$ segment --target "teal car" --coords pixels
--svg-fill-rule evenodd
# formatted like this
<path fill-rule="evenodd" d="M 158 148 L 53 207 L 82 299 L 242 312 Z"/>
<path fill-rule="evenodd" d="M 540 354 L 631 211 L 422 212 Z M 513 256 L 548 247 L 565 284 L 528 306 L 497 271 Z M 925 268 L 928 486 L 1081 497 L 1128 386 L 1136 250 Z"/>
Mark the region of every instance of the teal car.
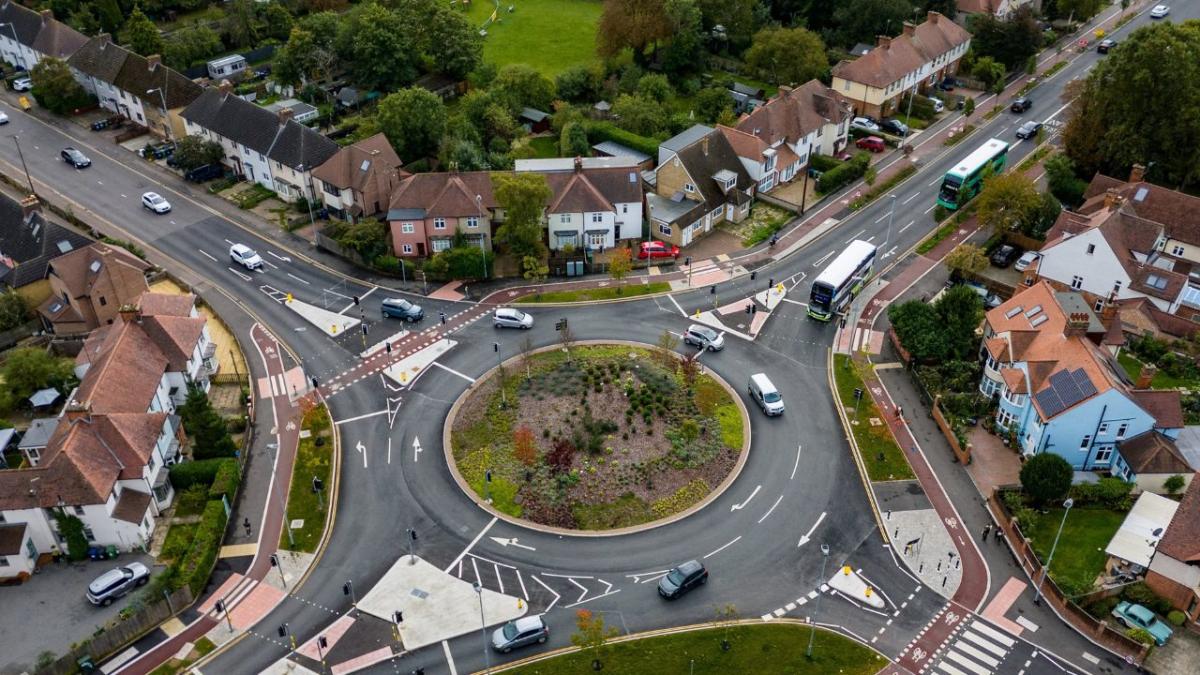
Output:
<path fill-rule="evenodd" d="M 1130 628 L 1138 628 L 1146 630 L 1154 639 L 1158 646 L 1163 646 L 1172 635 L 1172 629 L 1156 617 L 1152 611 L 1139 604 L 1133 604 L 1127 601 L 1121 601 L 1111 614 L 1124 626 Z"/>

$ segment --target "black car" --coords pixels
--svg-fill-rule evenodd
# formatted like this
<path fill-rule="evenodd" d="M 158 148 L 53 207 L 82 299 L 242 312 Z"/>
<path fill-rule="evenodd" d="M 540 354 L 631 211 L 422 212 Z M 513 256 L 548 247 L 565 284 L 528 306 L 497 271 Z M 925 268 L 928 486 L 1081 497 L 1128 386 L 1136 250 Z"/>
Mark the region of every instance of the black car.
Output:
<path fill-rule="evenodd" d="M 1026 122 L 1017 129 L 1016 134 L 1017 138 L 1026 139 L 1030 139 L 1036 137 L 1043 125 L 1039 122 L 1033 121 Z"/>
<path fill-rule="evenodd" d="M 996 249 L 990 257 L 991 264 L 1001 268 L 1006 268 L 1010 265 L 1020 256 L 1021 252 L 1019 249 L 1011 245 L 1005 244 Z"/>
<path fill-rule="evenodd" d="M 1115 40 L 1111 39 L 1103 39 L 1097 46 L 1097 53 L 1102 54 L 1106 54 L 1119 43 Z"/>
<path fill-rule="evenodd" d="M 881 129 L 886 132 L 898 136 L 907 136 L 909 129 L 907 125 L 900 121 L 892 118 L 886 118 L 880 125 Z"/>
<path fill-rule="evenodd" d="M 1032 105 L 1032 101 L 1028 98 L 1022 97 L 1014 100 L 1010 106 L 1010 110 L 1015 113 L 1022 113 L 1029 110 Z"/>
<path fill-rule="evenodd" d="M 663 597 L 669 599 L 676 599 L 694 588 L 707 582 L 709 573 L 699 561 L 693 560 L 684 563 L 673 569 L 660 579 L 657 592 Z"/>
<path fill-rule="evenodd" d="M 937 88 L 943 91 L 953 91 L 957 82 L 953 78 L 947 77 L 937 84 Z"/>
<path fill-rule="evenodd" d="M 91 164 L 90 159 L 78 150 L 72 147 L 66 147 L 61 151 L 60 155 L 65 162 L 77 169 L 88 168 Z"/>
<path fill-rule="evenodd" d="M 197 167 L 189 171 L 184 174 L 185 180 L 192 182 L 200 183 L 215 179 L 223 175 L 224 171 L 223 166 L 219 164 L 210 164 Z M 170 159 L 167 163 L 170 164 Z"/>

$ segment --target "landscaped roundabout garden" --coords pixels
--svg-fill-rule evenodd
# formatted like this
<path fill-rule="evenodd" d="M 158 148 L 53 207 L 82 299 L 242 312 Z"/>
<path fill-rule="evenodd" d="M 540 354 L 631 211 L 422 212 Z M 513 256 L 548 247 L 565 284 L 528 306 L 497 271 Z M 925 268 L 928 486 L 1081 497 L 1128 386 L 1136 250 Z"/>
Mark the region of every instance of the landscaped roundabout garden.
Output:
<path fill-rule="evenodd" d="M 606 530 L 644 524 L 676 515 L 705 500 L 730 478 L 747 446 L 745 409 L 729 387 L 703 371 L 700 364 L 667 350 L 619 344 L 592 344 L 546 349 L 511 360 L 474 385 L 460 400 L 448 420 L 452 464 L 467 487 L 501 513 L 538 524 L 578 530 Z"/>

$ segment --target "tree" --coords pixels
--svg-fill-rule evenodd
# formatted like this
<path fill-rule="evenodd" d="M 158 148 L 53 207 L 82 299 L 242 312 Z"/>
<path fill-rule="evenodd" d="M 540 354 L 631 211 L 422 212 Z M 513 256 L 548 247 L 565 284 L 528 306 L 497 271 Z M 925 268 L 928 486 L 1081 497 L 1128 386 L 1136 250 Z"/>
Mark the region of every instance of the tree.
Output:
<path fill-rule="evenodd" d="M 838 44 L 851 45 L 857 42 L 874 43 L 876 36 L 881 35 L 893 36 L 901 33 L 902 23 L 913 18 L 912 6 L 908 0 L 848 0 L 847 2 L 833 3 L 837 8 L 833 12 L 833 25 L 837 26 Z"/>
<path fill-rule="evenodd" d="M 636 63 L 644 63 L 646 59 L 646 48 L 670 36 L 670 25 L 667 19 L 664 0 L 605 0 L 597 32 L 597 52 L 603 59 L 617 56 L 624 48 L 631 48 Z"/>
<path fill-rule="evenodd" d="M 23 296 L 10 288 L 0 292 L 0 331 L 10 330 L 26 322 L 29 316 L 29 307 Z"/>
<path fill-rule="evenodd" d="M 221 144 L 199 135 L 188 135 L 178 140 L 173 156 L 179 168 L 186 172 L 199 167 L 220 162 L 224 157 L 224 151 Z"/>
<path fill-rule="evenodd" d="M 262 7 L 262 16 L 263 26 L 269 38 L 276 40 L 286 40 L 295 22 L 291 13 L 283 3 L 278 1 L 272 1 Z"/>
<path fill-rule="evenodd" d="M 767 27 L 755 34 L 750 49 L 746 52 L 745 60 L 761 77 L 769 79 L 773 84 L 798 84 L 806 82 L 820 75 L 828 66 L 824 45 L 816 34 L 802 28 Z"/>
<path fill-rule="evenodd" d="M 1062 209 L 1060 202 L 1053 194 L 1047 192 L 1041 194 L 1038 206 L 1029 219 L 1021 228 L 1022 234 L 1038 239 L 1044 239 L 1048 231 L 1056 221 Z"/>
<path fill-rule="evenodd" d="M 981 247 L 972 244 L 964 243 L 952 250 L 945 258 L 945 266 L 954 271 L 978 273 L 987 268 L 989 263 L 986 253 Z"/>
<path fill-rule="evenodd" d="M 725 111 L 732 111 L 733 103 L 729 91 L 721 87 L 708 87 L 699 91 L 695 98 L 695 114 L 702 121 L 710 123 L 716 122 Z"/>
<path fill-rule="evenodd" d="M 978 344 L 975 332 L 984 318 L 983 301 L 975 290 L 965 285 L 957 285 L 946 291 L 934 305 L 946 352 L 938 356 L 938 360 L 959 359 L 970 359 L 978 353 Z"/>
<path fill-rule="evenodd" d="M 225 421 L 212 406 L 204 390 L 194 386 L 189 389 L 185 402 L 178 410 L 185 430 L 193 444 L 193 459 L 205 459 L 235 456 L 237 449 L 229 433 L 228 426 Z"/>
<path fill-rule="evenodd" d="M 668 100 L 674 92 L 669 80 L 665 75 L 655 73 L 651 73 L 643 76 L 638 82 L 637 91 L 638 95 L 661 104 Z"/>
<path fill-rule="evenodd" d="M 663 107 L 654 101 L 638 95 L 621 94 L 617 99 L 612 108 L 612 112 L 617 119 L 618 126 L 635 134 L 646 136 L 651 136 L 660 132 L 666 124 L 667 116 Z"/>
<path fill-rule="evenodd" d="M 1020 481 L 1023 489 L 1037 506 L 1044 506 L 1066 496 L 1070 488 L 1073 471 L 1071 465 L 1062 457 L 1052 452 L 1043 452 L 1028 459 L 1022 467 L 1020 473 Z"/>
<path fill-rule="evenodd" d="M 409 161 L 430 156 L 436 149 L 446 126 L 446 111 L 442 100 L 430 91 L 420 88 L 409 88 L 390 94 L 379 102 L 377 109 L 377 118 L 380 129 L 385 133 L 398 155 Z"/>
<path fill-rule="evenodd" d="M 531 256 L 541 261 L 545 256 L 543 237 L 542 214 L 552 195 L 544 175 L 532 173 L 492 174 L 493 191 L 497 204 L 504 209 L 506 218 L 497 231 L 495 240 L 507 246 L 514 255 L 520 258 Z"/>
<path fill-rule="evenodd" d="M 1184 488 L 1186 483 L 1184 476 L 1176 474 L 1169 477 L 1163 482 L 1163 489 L 1169 494 L 1174 495 Z"/>
<path fill-rule="evenodd" d="M 739 618 L 739 612 L 737 608 L 733 603 L 715 607 L 715 623 L 719 626 L 723 628 L 723 636 L 721 642 L 721 647 L 723 651 L 727 651 L 731 648 L 732 644 L 729 637 L 731 628 L 735 626 Z"/>
<path fill-rule="evenodd" d="M 339 245 L 354 250 L 361 258 L 364 263 L 369 264 L 380 256 L 389 252 L 390 248 L 388 241 L 387 225 L 374 218 L 363 218 L 354 223 L 346 225 L 340 232 L 337 241 Z"/>
<path fill-rule="evenodd" d="M 491 93 L 495 101 L 507 107 L 511 114 L 515 115 L 526 107 L 548 111 L 555 96 L 554 83 L 536 69 L 523 64 L 508 64 L 500 69 L 492 83 Z"/>
<path fill-rule="evenodd" d="M 257 14 L 257 4 L 255 0 L 234 0 L 227 4 L 224 25 L 224 32 L 231 45 L 240 47 L 257 44 L 260 37 L 260 24 Z"/>
<path fill-rule="evenodd" d="M 664 14 L 671 40 L 668 44 L 658 50 L 663 72 L 673 76 L 679 76 L 702 70 L 704 66 L 703 38 L 701 34 L 702 26 L 702 13 L 694 0 L 664 0 Z"/>
<path fill-rule="evenodd" d="M 429 35 L 429 47 L 424 51 L 435 72 L 439 72 L 457 80 L 465 77 L 479 66 L 482 61 L 483 38 L 473 26 L 469 24 L 464 16 L 439 3 L 437 9 L 431 17 L 427 17 L 422 28 Z"/>
<path fill-rule="evenodd" d="M 68 559 L 77 562 L 87 558 L 89 546 L 83 521 L 72 514 L 67 513 L 62 507 L 53 509 L 53 516 L 58 526 L 58 530 L 65 541 Z"/>
<path fill-rule="evenodd" d="M 435 255 L 425 267 L 426 271 L 433 276 L 446 279 L 487 279 L 492 264 L 493 254 L 477 245 L 459 245 L 443 251 Z"/>
<path fill-rule="evenodd" d="M 125 24 L 125 29 L 129 46 L 131 50 L 143 56 L 155 54 L 162 54 L 164 43 L 157 26 L 144 14 L 139 6 L 135 5 L 133 10 Z"/>
<path fill-rule="evenodd" d="M 1088 184 L 1077 177 L 1074 163 L 1068 155 L 1063 153 L 1056 153 L 1047 158 L 1043 164 L 1046 174 L 1047 184 L 1050 194 L 1069 206 L 1077 206 L 1081 204 Z"/>
<path fill-rule="evenodd" d="M 754 32 L 757 23 L 756 14 L 760 6 L 759 0 L 697 0 L 697 5 L 701 12 L 705 26 L 722 25 L 731 44 L 731 51 L 736 52 L 742 51 Z"/>
<path fill-rule="evenodd" d="M 977 216 L 980 224 L 998 234 L 1002 234 L 1019 230 L 1027 222 L 1033 218 L 1041 203 L 1041 199 L 1032 181 L 1019 172 L 1006 173 L 988 177 L 977 200 Z"/>
<path fill-rule="evenodd" d="M 931 304 L 915 300 L 896 305 L 891 305 L 888 309 L 888 317 L 902 345 L 917 362 L 930 362 L 944 358 L 948 350 L 948 339 L 942 328 L 938 314 Z"/>
<path fill-rule="evenodd" d="M 531 466 L 537 461 L 537 448 L 533 433 L 528 426 L 522 425 L 513 431 L 513 453 L 516 458 L 527 466 Z"/>
<path fill-rule="evenodd" d="M 42 349 L 30 347 L 13 349 L 7 353 L 7 358 L 0 370 L 3 379 L 0 385 L 8 392 L 12 403 L 22 402 L 37 391 L 46 388 L 53 388 L 62 393 L 68 391 L 75 381 L 71 360 L 54 356 Z"/>
<path fill-rule="evenodd" d="M 675 352 L 680 342 L 680 338 L 675 334 L 668 330 L 664 330 L 660 335 L 656 343 L 656 352 L 660 361 L 665 367 L 673 369 L 677 360 Z"/>
<path fill-rule="evenodd" d="M 1007 71 L 1004 65 L 990 56 L 984 56 L 975 60 L 971 70 L 971 75 L 980 80 L 990 89 L 994 87 L 1003 80 Z"/>
<path fill-rule="evenodd" d="M 624 279 L 632 269 L 632 251 L 628 248 L 617 248 L 610 253 L 609 260 L 609 276 L 618 283 L 618 296 L 622 291 Z"/>
<path fill-rule="evenodd" d="M 603 616 L 585 609 L 579 609 L 577 613 L 576 620 L 577 630 L 571 637 L 572 643 L 583 651 L 589 653 L 592 658 L 593 669 L 599 670 L 602 666 L 602 660 L 609 640 L 620 634 L 616 628 L 606 628 Z"/>
<path fill-rule="evenodd" d="M 1010 71 L 1014 71 L 1025 64 L 1031 56 L 1036 54 L 1041 44 L 1041 30 L 1031 8 L 1027 5 L 1019 8 L 1008 17 L 1003 20 L 989 14 L 977 14 L 972 17 L 971 26 L 972 37 L 971 47 L 977 56 L 990 57 L 1002 64 Z"/>
<path fill-rule="evenodd" d="M 573 103 L 586 103 L 594 101 L 598 97 L 602 84 L 602 74 L 594 67 L 586 65 L 577 65 L 568 68 L 557 75 L 555 81 L 555 88 L 559 97 L 564 100 Z"/>
<path fill-rule="evenodd" d="M 588 139 L 586 130 L 582 123 L 576 122 L 569 122 L 562 130 L 560 137 L 560 150 L 563 156 L 569 157 L 586 156 L 590 150 L 590 144 Z"/>
<path fill-rule="evenodd" d="M 182 70 L 191 66 L 194 62 L 206 59 L 223 51 L 224 47 L 217 32 L 205 25 L 196 23 L 184 27 L 174 32 L 169 42 L 165 43 L 163 56 L 165 61 L 170 67 Z"/>
<path fill-rule="evenodd" d="M 31 93 L 39 105 L 57 114 L 66 114 L 88 105 L 93 100 L 75 79 L 65 61 L 52 57 L 46 57 L 33 66 L 31 73 L 34 84 Z"/>
<path fill-rule="evenodd" d="M 329 66 L 335 57 L 332 51 L 321 46 L 314 33 L 299 26 L 292 28 L 287 41 L 276 53 L 272 75 L 279 82 L 293 84 L 303 84 L 327 74 Z"/>
<path fill-rule="evenodd" d="M 549 273 L 549 268 L 545 261 L 536 256 L 531 255 L 527 255 L 522 258 L 522 275 L 524 279 L 535 284 L 540 284 L 546 279 Z"/>
<path fill-rule="evenodd" d="M 408 43 L 403 23 L 395 13 L 376 4 L 371 3 L 357 6 L 344 16 L 335 44 L 337 53 L 344 63 L 355 81 L 364 88 L 388 91 L 407 86 L 415 80 L 418 74 L 417 61 L 418 55 Z"/>
<path fill-rule="evenodd" d="M 86 35 L 94 35 L 101 32 L 101 25 L 96 13 L 91 6 L 81 4 L 69 13 L 67 20 L 67 24 Z"/>

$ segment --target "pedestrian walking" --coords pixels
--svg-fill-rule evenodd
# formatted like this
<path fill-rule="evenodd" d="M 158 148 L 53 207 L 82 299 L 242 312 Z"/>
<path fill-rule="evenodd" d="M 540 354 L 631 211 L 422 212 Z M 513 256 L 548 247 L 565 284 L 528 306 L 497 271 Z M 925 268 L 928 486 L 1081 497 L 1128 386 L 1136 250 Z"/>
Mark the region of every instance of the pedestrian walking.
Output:
<path fill-rule="evenodd" d="M 997 527 L 996 529 L 995 538 L 996 542 L 999 543 L 1003 541 L 1004 537 L 1004 533 L 1002 529 Z"/>
<path fill-rule="evenodd" d="M 903 414 L 902 407 L 903 406 L 896 406 L 895 413 L 897 419 L 902 419 Z"/>
<path fill-rule="evenodd" d="M 992 530 L 992 526 L 989 522 L 984 528 L 982 532 L 982 540 L 985 544 Z"/>
<path fill-rule="evenodd" d="M 251 523 L 248 517 L 246 517 L 243 522 L 243 526 L 245 530 L 246 536 L 250 536 L 252 531 Z"/>

